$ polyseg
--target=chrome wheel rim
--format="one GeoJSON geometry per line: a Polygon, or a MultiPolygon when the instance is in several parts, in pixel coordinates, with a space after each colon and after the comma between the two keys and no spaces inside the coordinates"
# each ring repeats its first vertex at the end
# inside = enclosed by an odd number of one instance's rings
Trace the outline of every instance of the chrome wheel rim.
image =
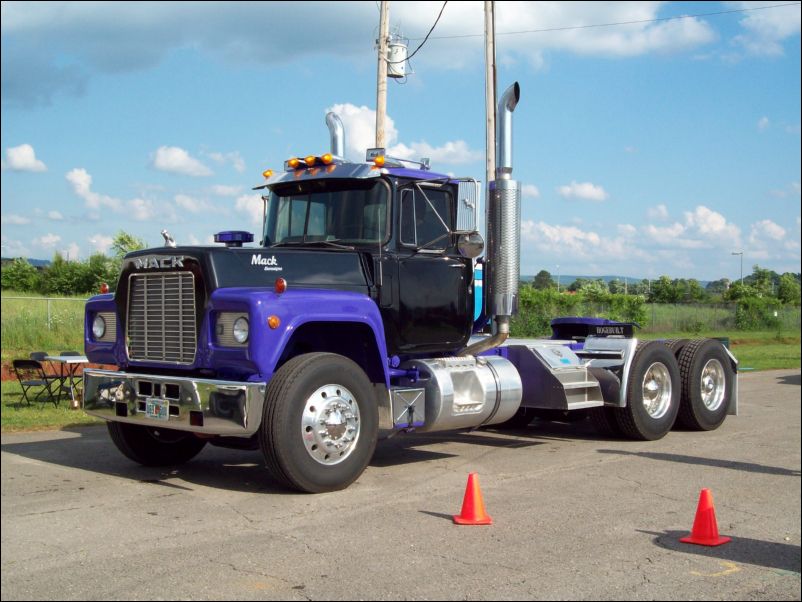
{"type": "Polygon", "coordinates": [[[659,419],[666,415],[671,405],[672,391],[672,384],[670,374],[668,368],[663,364],[655,361],[645,372],[642,384],[642,396],[644,408],[650,417],[654,419],[659,419]]]}
{"type": "Polygon", "coordinates": [[[716,359],[711,359],[705,365],[701,374],[701,394],[702,400],[707,409],[711,411],[717,410],[723,402],[725,397],[726,385],[725,372],[721,363],[716,359]]]}
{"type": "Polygon", "coordinates": [[[305,447],[310,456],[319,463],[327,466],[337,464],[348,458],[355,448],[360,434],[360,417],[358,405],[354,396],[346,387],[336,384],[329,384],[319,388],[307,399],[302,417],[301,432],[305,447]]]}

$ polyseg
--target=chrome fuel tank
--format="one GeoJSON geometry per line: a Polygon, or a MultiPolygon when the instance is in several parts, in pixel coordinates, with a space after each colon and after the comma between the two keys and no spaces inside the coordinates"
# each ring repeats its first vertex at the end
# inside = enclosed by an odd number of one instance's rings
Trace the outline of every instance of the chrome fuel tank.
{"type": "Polygon", "coordinates": [[[504,422],[513,416],[520,406],[522,395],[522,381],[514,365],[506,359],[497,356],[479,357],[468,356],[413,360],[406,361],[400,368],[409,371],[418,371],[418,380],[403,379],[402,386],[425,388],[425,425],[416,429],[419,431],[437,431],[467,428],[504,422]]]}

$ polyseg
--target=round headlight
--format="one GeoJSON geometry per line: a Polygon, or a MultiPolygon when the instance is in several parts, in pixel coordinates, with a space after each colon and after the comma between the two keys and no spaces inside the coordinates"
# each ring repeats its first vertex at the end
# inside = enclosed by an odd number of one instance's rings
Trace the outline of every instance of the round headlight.
{"type": "Polygon", "coordinates": [[[238,343],[242,344],[247,342],[249,334],[249,323],[246,317],[241,317],[236,319],[233,325],[233,334],[234,338],[238,343]]]}
{"type": "Polygon", "coordinates": [[[104,318],[99,314],[94,317],[92,327],[92,331],[95,339],[102,339],[106,332],[106,324],[104,318]]]}

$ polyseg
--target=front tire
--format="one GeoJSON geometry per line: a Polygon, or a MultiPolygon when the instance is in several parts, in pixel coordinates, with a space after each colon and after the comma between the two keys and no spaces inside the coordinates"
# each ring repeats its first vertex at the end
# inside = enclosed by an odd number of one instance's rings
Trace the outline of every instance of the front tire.
{"type": "Polygon", "coordinates": [[[378,436],[378,410],[371,383],[358,365],[346,357],[330,353],[309,353],[292,358],[276,372],[267,389],[264,415],[259,434],[260,445],[269,471],[283,486],[311,493],[329,492],[345,488],[360,476],[372,457],[378,436]]]}
{"type": "Polygon", "coordinates": [[[197,455],[206,444],[205,440],[197,438],[193,434],[172,429],[157,427],[115,422],[108,422],[107,427],[112,440],[117,448],[127,457],[135,462],[147,466],[166,466],[183,464],[197,455]]]}
{"type": "Polygon", "coordinates": [[[680,399],[680,377],[678,363],[670,348],[660,341],[638,342],[630,370],[627,388],[627,406],[616,410],[616,419],[623,433],[630,438],[644,440],[656,440],[665,436],[674,424],[679,409],[680,399]]]}

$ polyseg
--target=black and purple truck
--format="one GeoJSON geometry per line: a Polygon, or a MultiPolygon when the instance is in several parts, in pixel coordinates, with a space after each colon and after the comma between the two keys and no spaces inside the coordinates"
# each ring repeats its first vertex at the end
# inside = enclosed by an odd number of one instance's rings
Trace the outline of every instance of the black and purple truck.
{"type": "Polygon", "coordinates": [[[192,459],[206,444],[262,450],[268,470],[282,485],[311,493],[343,489],[359,477],[371,459],[378,439],[398,432],[472,429],[488,425],[525,425],[535,417],[588,417],[604,430],[637,439],[659,439],[677,422],[696,430],[713,430],[737,410],[737,361],[717,339],[639,342],[633,335],[633,325],[594,318],[554,319],[551,339],[510,340],[510,318],[518,310],[520,183],[512,179],[512,116],[520,94],[516,83],[500,98],[496,179],[487,188],[486,241],[477,231],[480,185],[476,180],[433,173],[427,163],[392,159],[381,149],[369,149],[365,164],[344,160],[344,130],[337,115],[328,114],[331,152],[287,161],[282,172],[266,172],[264,227],[257,247],[248,232],[220,232],[216,247],[177,246],[165,232],[166,247],[127,254],[115,292],[94,297],[86,304],[85,349],[91,362],[116,365],[119,371],[85,370],[83,409],[106,420],[112,440],[125,456],[144,465],[175,465],[192,459]],[[482,281],[474,278],[481,263],[482,281]]]}

